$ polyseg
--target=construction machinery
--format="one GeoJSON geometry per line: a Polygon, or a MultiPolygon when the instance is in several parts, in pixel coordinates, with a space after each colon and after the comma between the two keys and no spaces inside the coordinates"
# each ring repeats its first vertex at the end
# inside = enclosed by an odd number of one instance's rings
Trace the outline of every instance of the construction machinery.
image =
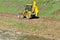
{"type": "Polygon", "coordinates": [[[38,18],[39,16],[38,17],[39,11],[37,5],[35,0],[34,0],[32,4],[27,4],[23,12],[23,17],[25,18],[29,18],[27,19],[32,18],[36,18],[34,17],[38,18]]]}

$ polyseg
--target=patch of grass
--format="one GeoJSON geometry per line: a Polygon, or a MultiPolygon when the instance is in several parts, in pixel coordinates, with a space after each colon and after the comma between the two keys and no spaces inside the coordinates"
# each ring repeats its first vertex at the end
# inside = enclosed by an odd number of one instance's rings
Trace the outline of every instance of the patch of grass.
{"type": "Polygon", "coordinates": [[[23,23],[10,20],[4,19],[0,19],[0,24],[5,25],[7,25],[13,27],[17,27],[26,29],[34,31],[38,30],[42,31],[40,30],[44,30],[44,31],[49,29],[50,30],[55,30],[55,28],[54,27],[50,27],[44,26],[45,27],[39,26],[41,27],[34,25],[28,25],[27,27],[27,25],[23,23]]]}
{"type": "Polygon", "coordinates": [[[20,22],[16,22],[8,20],[2,20],[1,18],[0,23],[2,23],[6,25],[14,27],[18,27],[22,28],[25,27],[25,24],[24,24],[20,22]]]}
{"type": "Polygon", "coordinates": [[[48,3],[49,5],[46,5],[47,6],[46,9],[47,11],[44,11],[40,13],[40,16],[46,16],[46,17],[54,17],[56,18],[59,17],[60,18],[59,15],[57,16],[56,15],[52,15],[52,13],[56,10],[60,9],[60,3],[59,2],[57,2],[53,4],[50,3],[50,4],[48,3]],[[50,4],[51,4],[51,5],[50,4]]]}
{"type": "MultiPolygon", "coordinates": [[[[26,4],[31,3],[35,0],[24,0],[26,1],[22,0],[0,0],[0,12],[4,12],[17,13],[21,13],[24,9],[26,4]]],[[[36,0],[37,1],[37,5],[39,9],[39,13],[41,13],[38,15],[43,16],[47,16],[47,17],[55,10],[60,8],[60,1],[52,0],[38,0],[40,1],[36,0]]],[[[53,16],[53,15],[52,14],[52,16],[53,16]]]]}
{"type": "Polygon", "coordinates": [[[39,30],[40,28],[39,27],[30,25],[31,26],[26,26],[24,23],[18,22],[13,21],[4,19],[0,19],[0,25],[2,23],[3,24],[14,27],[24,28],[27,29],[32,30],[36,31],[34,30],[39,30]]]}
{"type": "Polygon", "coordinates": [[[21,23],[17,23],[13,25],[19,27],[24,28],[25,26],[25,24],[21,23]]]}
{"type": "Polygon", "coordinates": [[[17,27],[26,29],[34,31],[37,30],[43,30],[44,29],[45,30],[49,28],[45,27],[39,27],[35,25],[32,25],[26,26],[26,24],[19,22],[9,20],[5,19],[0,19],[0,24],[8,25],[9,26],[13,27],[17,27]]]}
{"type": "Polygon", "coordinates": [[[33,30],[36,31],[34,30],[39,30],[40,28],[36,26],[30,26],[29,29],[33,30]]]}
{"type": "Polygon", "coordinates": [[[0,0],[0,12],[6,12],[15,13],[16,12],[17,14],[17,4],[16,6],[17,2],[16,0],[0,0]]]}

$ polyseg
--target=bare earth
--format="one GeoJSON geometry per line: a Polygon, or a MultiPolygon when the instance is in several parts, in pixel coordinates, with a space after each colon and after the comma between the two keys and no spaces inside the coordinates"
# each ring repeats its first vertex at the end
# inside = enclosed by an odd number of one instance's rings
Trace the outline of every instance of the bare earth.
{"type": "MultiPolygon", "coordinates": [[[[44,38],[47,38],[47,40],[48,40],[48,38],[52,40],[60,40],[60,19],[56,19],[56,18],[46,18],[46,17],[40,17],[39,19],[18,19],[17,15],[16,14],[9,14],[9,13],[0,13],[0,38],[1,40],[8,40],[10,38],[13,38],[9,40],[24,40],[20,38],[20,39],[17,39],[18,37],[22,37],[20,36],[23,33],[27,35],[33,35],[37,37],[37,36],[44,37],[44,38]],[[28,28],[19,28],[19,27],[14,27],[3,22],[1,22],[1,20],[7,20],[7,21],[10,20],[10,21],[14,21],[14,22],[21,22],[21,23],[24,23],[26,27],[28,27],[28,28]],[[28,29],[30,26],[37,26],[38,29],[37,30],[31,30],[31,29],[28,29]],[[6,30],[5,32],[5,35],[3,31],[6,30]],[[14,39],[12,35],[14,35],[14,39]],[[1,31],[2,29],[3,31],[1,31]],[[2,34],[1,32],[3,32],[2,34]],[[9,37],[9,35],[11,36],[9,37]],[[5,39],[5,37],[7,38],[5,39]],[[11,32],[11,31],[13,31],[11,32]],[[10,32],[10,34],[9,33],[10,32]],[[6,35],[8,35],[6,36],[6,35]],[[3,37],[3,36],[5,36],[3,37]],[[9,37],[9,38],[8,37],[9,37]],[[17,38],[16,38],[17,37],[17,38]],[[16,39],[15,38],[16,38],[16,39]]],[[[39,38],[38,40],[40,40],[39,38]]],[[[37,39],[34,39],[37,40],[37,39]]],[[[26,39],[27,40],[27,39],[26,39]]],[[[44,39],[43,40],[44,40],[44,39]]]]}

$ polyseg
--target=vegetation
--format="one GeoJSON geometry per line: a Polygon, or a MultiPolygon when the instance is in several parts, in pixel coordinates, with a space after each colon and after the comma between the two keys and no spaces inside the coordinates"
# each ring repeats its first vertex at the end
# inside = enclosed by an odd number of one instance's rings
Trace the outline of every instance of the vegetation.
{"type": "MultiPolygon", "coordinates": [[[[12,27],[19,27],[19,28],[24,28],[24,29],[33,30],[34,32],[35,30],[39,30],[39,31],[42,34],[52,35],[52,36],[58,37],[58,36],[60,37],[59,35],[60,35],[60,29],[59,28],[60,26],[59,24],[60,24],[60,21],[58,21],[58,19],[56,20],[56,22],[53,22],[54,19],[50,20],[49,19],[44,19],[43,18],[42,19],[41,18],[37,20],[33,20],[31,19],[31,21],[27,19],[25,20],[23,19],[23,21],[20,20],[19,19],[15,18],[12,16],[13,18],[11,19],[11,15],[8,16],[8,18],[6,17],[6,15],[4,14],[5,16],[0,16],[0,26],[9,26],[10,27],[12,26],[12,27]],[[34,23],[30,23],[30,22],[34,22],[34,23]],[[36,23],[35,25],[33,25],[34,23],[36,23]],[[24,23],[24,20],[26,23],[24,23]],[[4,17],[6,17],[5,19],[4,17]],[[17,20],[19,20],[19,22],[17,20]],[[32,24],[31,26],[30,24],[32,24]],[[55,35],[56,33],[57,35],[55,35]],[[37,22],[39,22],[37,23],[37,22]],[[38,24],[38,23],[40,23],[38,24]],[[29,23],[29,24],[28,23],[29,23]]],[[[57,11],[57,10],[60,10],[60,0],[36,0],[37,1],[37,5],[39,9],[39,16],[43,16],[43,17],[55,17],[55,18],[59,18],[60,19],[60,12],[56,12],[57,15],[54,14],[56,10],[57,11]],[[59,14],[58,14],[59,13],[59,14]]],[[[21,13],[23,11],[26,4],[28,3],[32,3],[34,0],[0,0],[0,12],[3,12],[3,13],[11,13],[11,14],[14,13],[14,14],[18,14],[21,13]]],[[[34,39],[31,37],[31,39],[34,39]]],[[[30,38],[30,36],[28,38],[30,38]]],[[[14,16],[15,16],[15,15],[14,16]]],[[[35,37],[34,38],[35,38],[35,37]]]]}
{"type": "MultiPolygon", "coordinates": [[[[13,13],[17,13],[17,14],[22,12],[23,11],[26,4],[29,3],[31,3],[35,0],[24,0],[26,1],[22,0],[0,0],[0,12],[6,12],[13,13]]],[[[55,17],[59,18],[60,15],[56,16],[57,15],[52,15],[52,13],[56,10],[60,9],[60,1],[58,0],[38,0],[40,1],[36,0],[37,1],[38,9],[39,7],[39,12],[40,16],[46,16],[51,17],[55,17]]]]}

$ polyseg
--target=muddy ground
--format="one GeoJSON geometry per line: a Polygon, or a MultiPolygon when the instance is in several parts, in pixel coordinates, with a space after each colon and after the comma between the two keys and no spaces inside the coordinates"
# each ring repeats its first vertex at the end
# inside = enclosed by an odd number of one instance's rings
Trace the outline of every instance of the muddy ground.
{"type": "Polygon", "coordinates": [[[34,36],[32,36],[32,38],[30,39],[37,40],[37,39],[40,40],[42,36],[42,40],[45,40],[46,39],[46,40],[50,40],[51,39],[51,40],[60,40],[60,19],[56,19],[56,18],[41,17],[39,19],[20,19],[17,17],[17,14],[13,14],[11,13],[11,14],[10,13],[0,13],[0,21],[2,19],[2,20],[10,20],[15,22],[21,22],[21,23],[24,23],[26,27],[29,27],[33,25],[33,26],[37,26],[37,28],[39,28],[39,30],[37,29],[37,30],[32,30],[27,28],[27,29],[26,28],[25,29],[23,28],[23,29],[17,27],[12,27],[13,26],[7,25],[7,24],[4,24],[4,22],[3,23],[0,23],[0,29],[2,29],[0,30],[1,33],[0,33],[0,38],[1,40],[30,40],[28,39],[29,38],[31,37],[31,35],[34,35],[34,36]],[[22,39],[20,38],[21,37],[21,34],[22,34],[22,37],[24,35],[24,37],[25,39],[22,38],[22,39]],[[23,34],[19,32],[23,32],[23,34]],[[26,36],[26,35],[30,35],[30,36],[26,36]],[[16,31],[18,34],[16,34],[16,31]],[[10,31],[12,31],[11,33],[10,31]],[[9,38],[12,38],[12,39],[9,38]],[[1,30],[3,30],[1,31],[1,30]],[[27,34],[25,35],[25,34],[27,34]],[[12,36],[12,35],[14,35],[12,36]],[[5,36],[3,37],[3,36],[5,36]],[[37,37],[37,36],[39,36],[37,37]],[[7,29],[7,30],[6,30],[7,29]],[[5,31],[6,30],[6,31],[5,31]],[[10,30],[10,31],[9,30],[10,30]],[[3,32],[4,31],[4,32],[3,32]],[[9,36],[10,35],[10,36],[9,36]],[[26,36],[26,37],[25,36],[26,36]],[[35,39],[36,38],[36,39],[35,39]],[[46,38],[47,38],[47,39],[46,38]]]}

